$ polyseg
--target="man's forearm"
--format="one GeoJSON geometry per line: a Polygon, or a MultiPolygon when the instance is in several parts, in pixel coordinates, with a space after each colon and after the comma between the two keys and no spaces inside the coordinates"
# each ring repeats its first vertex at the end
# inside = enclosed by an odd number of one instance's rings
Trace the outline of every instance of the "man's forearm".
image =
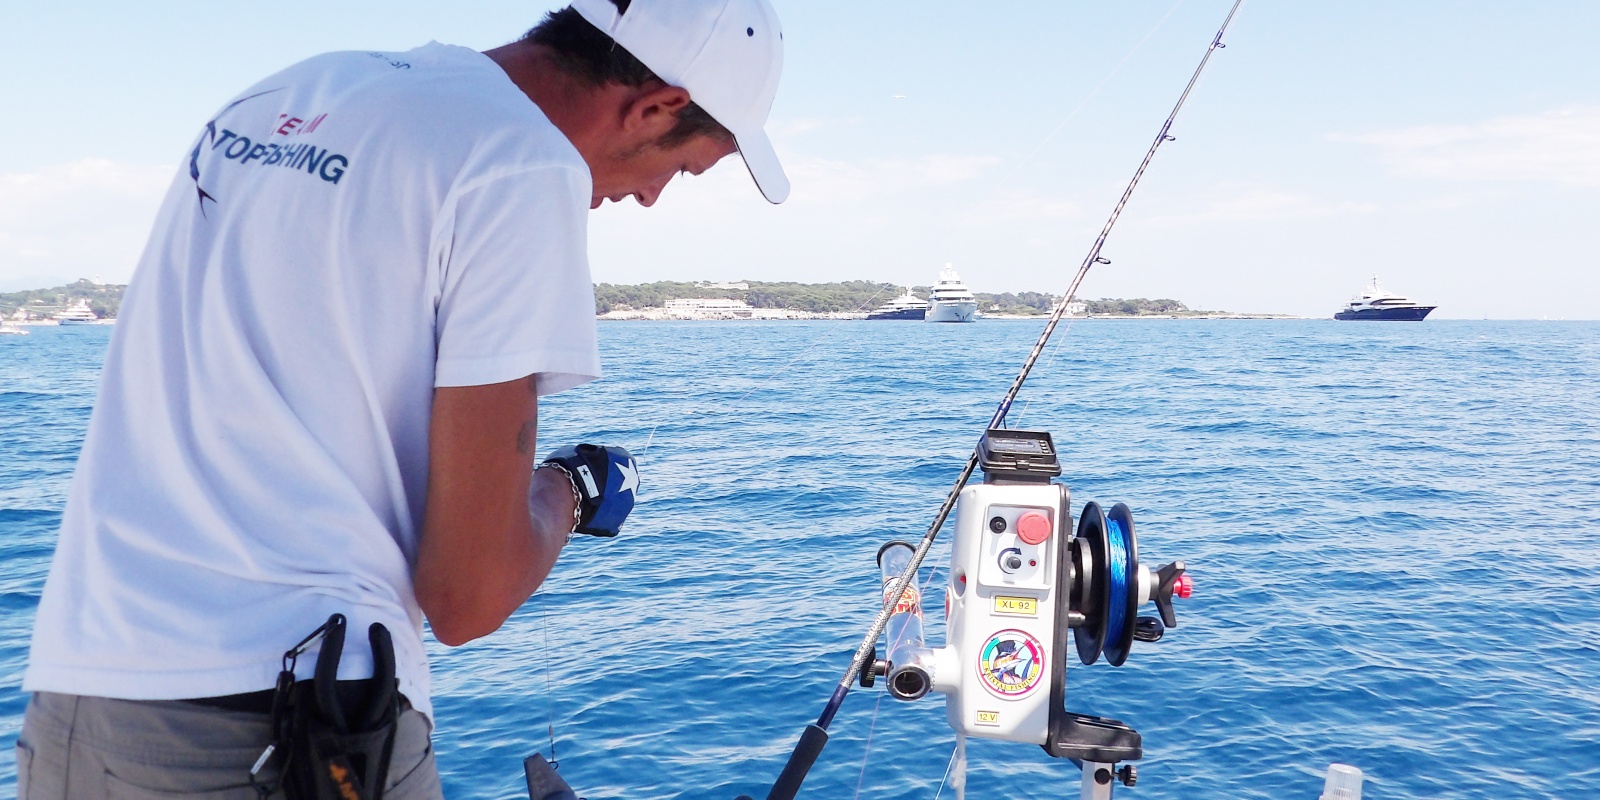
{"type": "Polygon", "coordinates": [[[427,508],[414,576],[415,595],[436,637],[452,647],[493,632],[530,597],[551,570],[572,526],[574,504],[569,481],[554,470],[533,471],[537,410],[537,388],[533,378],[499,384],[436,390],[430,436],[430,468],[427,508]]]}
{"type": "Polygon", "coordinates": [[[526,521],[501,534],[502,546],[495,547],[475,536],[477,552],[452,553],[452,557],[419,562],[416,592],[436,636],[444,644],[455,646],[493,633],[536,591],[553,567],[572,527],[574,501],[567,479],[558,472],[543,470],[535,473],[526,506],[526,521]]]}

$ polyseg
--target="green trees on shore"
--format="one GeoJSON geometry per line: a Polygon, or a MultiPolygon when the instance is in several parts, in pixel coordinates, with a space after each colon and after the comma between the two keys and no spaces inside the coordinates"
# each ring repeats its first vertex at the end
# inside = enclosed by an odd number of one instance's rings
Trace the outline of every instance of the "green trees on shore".
{"type": "MultiPolygon", "coordinates": [[[[812,313],[867,312],[903,293],[904,288],[895,284],[862,280],[819,284],[749,281],[718,286],[702,282],[664,281],[633,285],[602,283],[594,285],[596,314],[622,309],[660,308],[669,300],[691,298],[725,298],[744,301],[754,308],[791,309],[812,313]]],[[[126,285],[98,284],[82,278],[74,283],[52,288],[0,293],[0,316],[9,317],[22,307],[41,317],[85,299],[101,317],[116,317],[126,285]]],[[[991,314],[1042,314],[1050,312],[1059,296],[1036,292],[975,293],[982,312],[991,314]]],[[[1154,314],[1197,314],[1175,299],[1132,299],[1083,300],[1090,314],[1132,316],[1154,314]]],[[[928,286],[911,287],[917,295],[926,298],[931,290],[928,286]]]]}
{"type": "Polygon", "coordinates": [[[1177,300],[1137,298],[1133,299],[1105,299],[1084,301],[1090,315],[1110,315],[1133,316],[1152,314],[1173,314],[1196,313],[1177,300]]]}
{"type": "Polygon", "coordinates": [[[664,281],[637,285],[597,284],[595,288],[596,312],[601,314],[620,309],[638,309],[663,306],[667,300],[691,298],[724,298],[743,301],[755,308],[794,309],[814,313],[868,311],[897,295],[902,290],[893,284],[864,281],[818,284],[749,281],[740,283],[748,288],[722,288],[702,283],[664,281]]]}
{"type": "Polygon", "coordinates": [[[0,315],[8,319],[19,309],[26,309],[34,317],[47,317],[84,299],[97,315],[104,318],[113,318],[117,315],[126,285],[95,283],[87,279],[79,279],[73,283],[52,288],[0,293],[0,315]]]}
{"type": "MultiPolygon", "coordinates": [[[[667,300],[693,298],[724,298],[743,301],[755,308],[790,309],[813,313],[867,312],[899,295],[904,289],[896,284],[866,281],[853,281],[817,284],[747,281],[733,285],[747,288],[720,288],[706,283],[663,281],[636,285],[597,284],[595,288],[596,314],[604,314],[614,310],[639,309],[663,306],[667,300]]],[[[980,310],[986,313],[1015,314],[1045,314],[1053,308],[1058,296],[1035,292],[976,293],[980,310]]],[[[1192,312],[1177,300],[1136,298],[1085,301],[1089,313],[1103,315],[1183,314],[1192,312]]],[[[931,287],[918,285],[911,290],[926,299],[931,287]]]]}

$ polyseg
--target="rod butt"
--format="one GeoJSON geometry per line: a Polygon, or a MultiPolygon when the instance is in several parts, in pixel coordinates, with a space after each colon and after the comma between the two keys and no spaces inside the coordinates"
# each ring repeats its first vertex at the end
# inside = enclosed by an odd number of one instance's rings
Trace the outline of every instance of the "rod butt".
{"type": "Polygon", "coordinates": [[[815,724],[811,724],[806,727],[780,775],[767,796],[767,800],[794,800],[806,776],[828,741],[829,735],[824,729],[815,724]]]}

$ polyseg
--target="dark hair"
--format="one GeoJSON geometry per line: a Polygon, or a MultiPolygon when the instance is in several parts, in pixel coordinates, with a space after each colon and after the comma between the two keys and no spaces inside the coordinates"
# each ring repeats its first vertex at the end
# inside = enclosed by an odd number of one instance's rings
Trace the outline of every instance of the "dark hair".
{"type": "MultiPolygon", "coordinates": [[[[525,34],[521,41],[547,46],[553,53],[561,71],[595,87],[614,82],[635,88],[659,77],[610,37],[583,18],[575,9],[570,7],[548,13],[540,23],[525,34]]],[[[675,147],[700,134],[719,139],[732,139],[732,133],[692,100],[677,112],[675,126],[656,142],[663,147],[675,147]]],[[[621,12],[625,12],[631,0],[612,0],[621,12]]]]}

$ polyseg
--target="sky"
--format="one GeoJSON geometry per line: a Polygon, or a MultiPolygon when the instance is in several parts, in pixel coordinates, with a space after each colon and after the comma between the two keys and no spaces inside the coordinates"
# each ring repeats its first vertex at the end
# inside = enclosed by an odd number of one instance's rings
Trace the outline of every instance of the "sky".
{"type": "MultiPolygon", "coordinates": [[[[1439,307],[1435,318],[1600,319],[1600,3],[1589,0],[1247,0],[1119,223],[1081,293],[1085,297],[1169,297],[1195,308],[1327,317],[1377,274],[1386,287],[1439,307]]],[[[1063,291],[1230,7],[1232,0],[1009,0],[993,3],[773,0],[786,29],[784,76],[767,126],[794,185],[789,203],[763,202],[735,157],[702,176],[674,180],[654,208],[607,204],[590,217],[590,264],[596,282],[633,283],[660,280],[873,280],[926,285],[950,262],[976,292],[1063,291]]],[[[125,283],[132,273],[162,194],[202,124],[242,88],[293,62],[329,50],[404,50],[434,40],[487,50],[515,38],[557,2],[427,3],[406,0],[229,4],[153,0],[141,4],[72,2],[14,4],[0,33],[0,291],[53,286],[84,276],[125,283]]]]}

